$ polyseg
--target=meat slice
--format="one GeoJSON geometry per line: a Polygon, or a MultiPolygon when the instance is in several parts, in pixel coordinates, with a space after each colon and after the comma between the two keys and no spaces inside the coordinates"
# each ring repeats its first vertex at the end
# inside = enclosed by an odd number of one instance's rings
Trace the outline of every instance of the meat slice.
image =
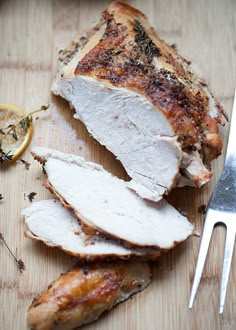
{"type": "Polygon", "coordinates": [[[59,56],[59,70],[52,87],[53,93],[61,96],[70,102],[75,110],[75,118],[80,119],[87,127],[92,136],[109,149],[122,163],[131,178],[129,187],[137,192],[141,197],[155,201],[159,200],[175,186],[193,185],[199,187],[206,183],[212,175],[210,163],[221,154],[222,143],[218,134],[217,123],[224,124],[223,111],[220,105],[214,98],[208,89],[205,81],[196,75],[187,61],[178,54],[175,49],[169,46],[159,38],[142,13],[123,1],[114,1],[103,13],[100,22],[94,27],[71,43],[59,56]]]}
{"type": "Polygon", "coordinates": [[[118,241],[108,239],[100,235],[86,235],[83,231],[78,221],[71,212],[64,208],[58,200],[52,199],[32,203],[30,206],[23,210],[22,214],[25,218],[25,222],[28,228],[28,230],[24,234],[31,239],[44,242],[47,245],[53,247],[58,247],[68,254],[90,261],[97,259],[105,259],[124,258],[126,259],[132,256],[143,258],[155,258],[160,256],[160,249],[144,248],[126,248],[118,241]]]}
{"type": "Polygon", "coordinates": [[[135,262],[116,262],[114,263],[103,263],[91,264],[83,266],[76,266],[71,270],[57,279],[43,292],[38,297],[34,299],[28,311],[27,321],[31,329],[38,330],[69,330],[93,321],[97,319],[104,311],[109,310],[117,304],[127,299],[133,294],[143,290],[150,282],[151,273],[147,263],[135,262]]]}
{"type": "Polygon", "coordinates": [[[88,233],[92,231],[98,231],[109,237],[117,239],[134,246],[151,247],[163,249],[170,249],[178,243],[186,239],[193,231],[193,227],[186,218],[164,200],[157,203],[152,202],[141,199],[138,195],[129,189],[126,182],[113,176],[97,164],[85,162],[83,158],[77,156],[66,154],[50,149],[35,147],[32,151],[33,156],[39,161],[45,163],[44,167],[47,174],[49,183],[46,183],[46,187],[50,189],[62,202],[67,207],[72,210],[83,226],[83,230],[88,233]]]}

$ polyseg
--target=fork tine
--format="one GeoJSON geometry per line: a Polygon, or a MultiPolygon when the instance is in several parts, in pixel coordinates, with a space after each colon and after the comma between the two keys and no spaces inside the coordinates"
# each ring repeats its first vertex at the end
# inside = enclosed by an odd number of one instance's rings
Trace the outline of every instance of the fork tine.
{"type": "Polygon", "coordinates": [[[222,276],[220,292],[220,299],[219,314],[223,314],[224,305],[226,294],[227,286],[229,275],[232,258],[234,248],[235,238],[235,229],[233,225],[229,226],[227,224],[227,231],[225,245],[224,257],[223,261],[222,276]]]}
{"type": "Polygon", "coordinates": [[[191,310],[196,295],[201,278],[206,258],[210,242],[213,229],[215,224],[206,214],[204,226],[202,236],[199,252],[196,268],[195,273],[195,275],[192,287],[190,299],[189,303],[189,307],[191,310]]]}

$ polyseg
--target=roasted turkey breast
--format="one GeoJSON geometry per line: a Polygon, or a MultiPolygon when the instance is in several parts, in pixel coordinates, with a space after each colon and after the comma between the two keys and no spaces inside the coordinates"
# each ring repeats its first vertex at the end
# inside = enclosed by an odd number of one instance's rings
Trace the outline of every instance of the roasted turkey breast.
{"type": "Polygon", "coordinates": [[[96,320],[104,311],[109,310],[117,304],[129,298],[129,296],[142,290],[150,283],[151,274],[150,269],[147,263],[135,262],[126,261],[128,262],[102,263],[92,264],[81,266],[76,266],[67,273],[62,275],[52,283],[38,297],[34,299],[29,309],[27,318],[28,324],[32,330],[68,330],[73,329],[79,326],[96,320]]]}
{"type": "Polygon", "coordinates": [[[98,232],[110,238],[117,239],[126,244],[137,247],[150,247],[167,250],[171,248],[191,235],[193,231],[193,227],[190,222],[173,207],[164,200],[157,203],[145,200],[141,198],[134,192],[129,189],[126,182],[113,176],[97,164],[91,162],[87,162],[82,158],[78,156],[63,153],[55,150],[44,148],[34,147],[31,152],[35,158],[44,164],[44,168],[48,177],[48,181],[43,185],[58,197],[65,207],[72,211],[81,223],[83,231],[88,234],[95,234],[98,232]]]}
{"type": "Polygon", "coordinates": [[[204,80],[198,77],[193,71],[189,63],[172,48],[159,38],[142,13],[125,2],[121,1],[114,1],[103,13],[100,22],[88,31],[78,37],[63,51],[59,55],[59,70],[52,87],[53,93],[60,95],[69,101],[75,109],[75,118],[79,119],[86,125],[88,130],[99,142],[107,147],[122,163],[131,178],[129,187],[137,192],[141,197],[155,201],[159,200],[175,186],[192,185],[199,187],[208,181],[212,175],[210,167],[210,162],[221,154],[222,143],[218,134],[217,123],[224,124],[223,111],[220,105],[211,94],[204,80]]]}

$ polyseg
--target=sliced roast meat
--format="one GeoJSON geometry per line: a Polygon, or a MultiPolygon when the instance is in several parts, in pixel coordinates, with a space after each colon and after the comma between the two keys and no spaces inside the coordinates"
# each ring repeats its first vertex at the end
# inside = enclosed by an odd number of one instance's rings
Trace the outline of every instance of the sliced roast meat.
{"type": "Polygon", "coordinates": [[[224,124],[223,111],[220,105],[214,98],[208,89],[206,83],[194,73],[188,62],[177,53],[175,49],[169,46],[159,38],[142,13],[123,1],[115,1],[105,10],[99,23],[74,41],[59,55],[59,70],[52,87],[53,93],[61,96],[70,102],[75,110],[75,117],[81,120],[95,139],[108,148],[121,162],[131,178],[129,187],[137,192],[141,197],[155,201],[159,200],[175,186],[192,185],[199,187],[208,181],[212,175],[209,163],[221,154],[222,143],[218,134],[217,123],[224,124]]]}
{"type": "MultiPolygon", "coordinates": [[[[144,200],[128,188],[127,182],[113,176],[98,165],[90,162],[86,162],[83,158],[76,156],[67,154],[50,149],[35,147],[32,151],[33,156],[43,164],[48,177],[48,183],[46,185],[62,202],[67,207],[72,210],[83,226],[83,230],[87,232],[87,228],[100,232],[109,237],[117,239],[134,246],[146,246],[164,249],[169,249],[173,247],[178,243],[186,239],[193,231],[193,226],[188,222],[187,218],[182,215],[173,207],[164,200],[157,203],[144,200]]],[[[92,233],[89,229],[88,233],[92,233]]]]}
{"type": "Polygon", "coordinates": [[[25,222],[28,228],[25,235],[31,239],[44,242],[48,246],[61,248],[65,252],[74,256],[91,261],[98,259],[128,258],[132,256],[148,259],[152,259],[161,255],[159,249],[145,248],[126,248],[118,241],[108,239],[100,235],[86,235],[82,230],[78,221],[72,213],[62,206],[58,200],[52,199],[32,203],[30,206],[24,209],[22,213],[25,218],[25,222]]]}

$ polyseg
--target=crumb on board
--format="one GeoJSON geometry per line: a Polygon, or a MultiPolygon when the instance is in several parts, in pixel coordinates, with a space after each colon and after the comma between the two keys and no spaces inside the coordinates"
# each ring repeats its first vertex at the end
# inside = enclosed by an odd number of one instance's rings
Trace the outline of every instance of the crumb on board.
{"type": "Polygon", "coordinates": [[[199,213],[205,215],[206,211],[206,204],[203,204],[199,206],[198,211],[199,213]]]}

